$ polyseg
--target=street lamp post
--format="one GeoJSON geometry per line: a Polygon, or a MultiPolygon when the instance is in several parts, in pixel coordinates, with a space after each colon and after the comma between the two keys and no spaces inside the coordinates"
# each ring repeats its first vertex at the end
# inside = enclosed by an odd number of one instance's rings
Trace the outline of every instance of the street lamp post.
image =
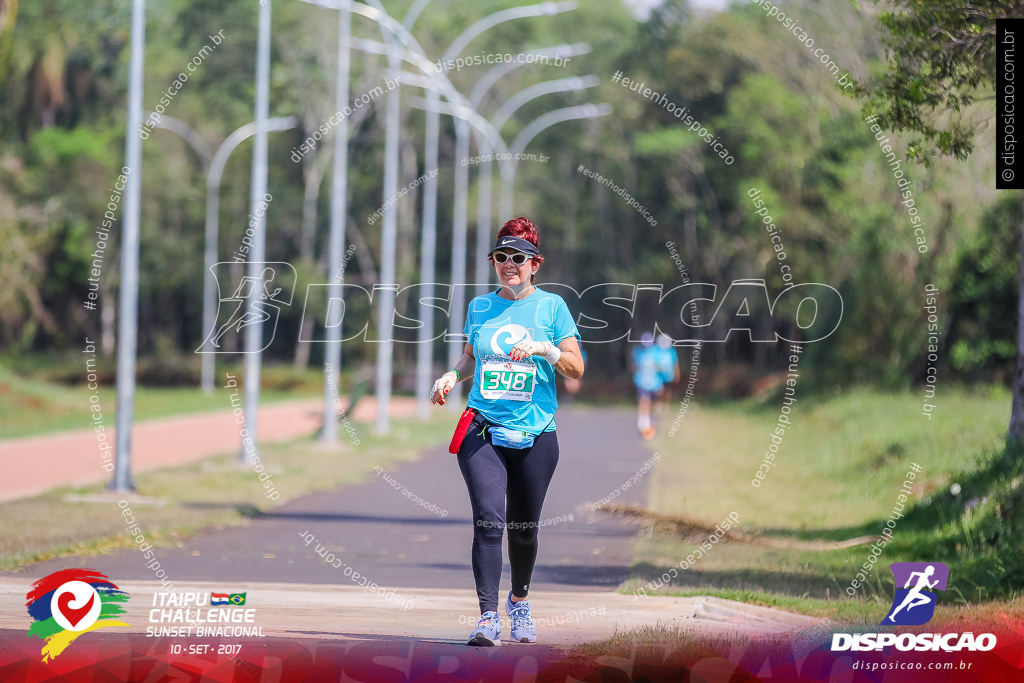
{"type": "Polygon", "coordinates": [[[248,275],[251,285],[247,303],[247,317],[251,320],[245,328],[244,395],[244,428],[253,446],[251,453],[245,451],[245,436],[239,453],[240,462],[256,463],[258,443],[258,415],[260,388],[261,354],[263,343],[262,310],[257,306],[264,289],[263,274],[265,255],[266,209],[258,210],[266,195],[267,179],[267,123],[269,103],[271,13],[271,0],[260,0],[256,67],[255,132],[251,179],[251,220],[254,224],[248,275]]]}
{"type": "MultiPolygon", "coordinates": [[[[494,151],[486,137],[479,135],[477,143],[480,154],[478,181],[477,232],[475,243],[474,261],[475,267],[474,279],[477,285],[477,295],[486,293],[491,276],[486,257],[490,244],[490,236],[492,229],[492,179],[493,169],[492,158],[494,151]]],[[[490,88],[517,68],[539,61],[554,58],[567,59],[591,52],[587,43],[571,44],[564,44],[522,53],[513,60],[493,67],[484,74],[473,87],[469,95],[469,101],[475,107],[479,107],[490,88]]],[[[502,216],[506,220],[511,216],[502,216]]]]}
{"type": "Polygon", "coordinates": [[[141,175],[141,138],[145,35],[145,0],[133,0],[132,10],[131,49],[127,121],[126,126],[126,168],[129,172],[125,189],[122,249],[121,288],[119,302],[119,325],[117,351],[117,397],[115,470],[109,488],[117,492],[133,491],[135,487],[131,472],[131,439],[137,344],[138,284],[139,230],[141,175]]]}
{"type": "MultiPolygon", "coordinates": [[[[347,160],[349,131],[347,118],[341,117],[335,132],[331,193],[330,226],[328,250],[328,268],[329,276],[327,312],[330,312],[340,295],[344,275],[340,267],[346,232],[347,210],[347,160]]],[[[337,426],[336,409],[340,380],[342,320],[333,321],[328,318],[325,322],[326,332],[324,396],[324,418],[321,439],[329,444],[337,441],[337,426]]],[[[336,111],[342,111],[348,105],[350,66],[351,11],[342,7],[339,11],[338,30],[336,91],[336,111]]]]}
{"type": "MultiPolygon", "coordinates": [[[[434,81],[435,87],[427,91],[430,104],[428,111],[439,111],[444,108],[440,101],[441,94],[449,101],[448,112],[457,117],[467,119],[471,125],[485,135],[498,150],[507,151],[507,146],[489,123],[468,105],[465,99],[452,85],[443,72],[439,72],[407,28],[380,8],[348,0],[302,0],[308,4],[337,10],[348,9],[353,13],[365,17],[391,31],[404,47],[403,57],[414,64],[423,73],[434,81]],[[432,97],[432,93],[438,93],[437,98],[432,97]]],[[[574,3],[548,3],[523,7],[496,13],[473,25],[470,29],[489,21],[493,21],[495,17],[518,18],[522,16],[537,16],[564,11],[574,3]]],[[[377,410],[386,412],[383,418],[378,413],[378,425],[387,423],[387,405],[379,405],[377,410]]],[[[410,10],[406,20],[416,15],[425,3],[417,2],[410,10]]],[[[428,136],[427,146],[437,149],[437,139],[431,141],[428,136]]],[[[432,318],[428,318],[427,332],[432,335],[432,318]]],[[[432,218],[436,221],[436,188],[434,194],[434,210],[432,218]]],[[[421,279],[428,284],[432,284],[433,276],[421,279]]],[[[471,38],[469,29],[462,35],[471,38]]],[[[424,214],[424,224],[431,218],[424,214]]],[[[427,183],[427,190],[432,184],[435,189],[437,184],[427,183]]],[[[428,152],[424,158],[432,158],[428,152]]],[[[425,357],[429,364],[430,355],[425,357]]],[[[429,365],[425,370],[429,374],[429,365]]],[[[419,363],[423,356],[418,356],[419,363]]]]}
{"type": "Polygon", "coordinates": [[[541,115],[526,125],[517,137],[510,148],[510,158],[499,164],[503,180],[502,215],[511,215],[513,208],[515,175],[517,164],[515,157],[522,152],[530,141],[538,134],[547,128],[562,122],[571,120],[593,118],[611,114],[611,105],[603,104],[598,105],[588,104],[579,106],[560,108],[541,115]]]}
{"type": "MultiPolygon", "coordinates": [[[[381,241],[381,286],[379,290],[378,347],[376,368],[377,432],[384,434],[389,430],[389,409],[393,371],[393,359],[394,343],[392,338],[396,290],[391,286],[396,285],[397,203],[392,199],[397,195],[400,132],[400,89],[396,87],[387,92],[385,119],[385,161],[383,191],[383,207],[381,241]]],[[[400,39],[393,28],[387,32],[388,56],[388,77],[393,81],[397,81],[401,65],[400,39]]],[[[379,0],[370,0],[373,6],[384,12],[383,6],[379,0]]]]}
{"type": "Polygon", "coordinates": [[[546,81],[529,86],[510,96],[498,109],[490,119],[495,128],[500,131],[517,110],[532,100],[547,94],[579,91],[599,85],[600,79],[594,75],[579,77],[571,77],[546,81]]]}
{"type": "MultiPolygon", "coordinates": [[[[216,282],[213,269],[217,261],[217,251],[219,240],[219,191],[222,175],[228,156],[239,144],[253,135],[255,131],[255,123],[248,123],[235,130],[226,138],[212,156],[206,143],[193,128],[176,118],[164,115],[155,126],[173,132],[184,138],[200,157],[206,179],[206,192],[204,242],[204,279],[202,313],[203,334],[207,335],[201,348],[201,389],[206,393],[212,393],[215,367],[215,354],[209,337],[215,323],[217,301],[216,296],[216,282]]],[[[267,130],[271,132],[287,130],[295,127],[299,121],[294,117],[277,117],[267,120],[267,130]]]]}
{"type": "MultiPolygon", "coordinates": [[[[498,109],[490,120],[496,129],[500,131],[517,110],[529,102],[544,95],[562,92],[574,92],[597,86],[600,81],[597,76],[589,75],[581,77],[571,77],[546,81],[529,86],[510,96],[498,109]]],[[[489,278],[485,257],[488,246],[490,211],[491,169],[490,160],[483,162],[480,171],[480,205],[478,210],[477,259],[477,283],[486,283],[489,278]]],[[[502,219],[506,220],[512,217],[511,212],[502,212],[502,219]]],[[[485,155],[489,153],[482,150],[480,154],[485,155]]],[[[519,162],[513,158],[512,163],[519,162]]]]}
{"type": "MultiPolygon", "coordinates": [[[[206,183],[206,200],[204,262],[203,316],[204,334],[211,335],[216,321],[217,301],[217,286],[214,269],[216,263],[219,240],[219,190],[224,169],[229,156],[234,149],[245,140],[253,136],[256,131],[256,122],[250,122],[233,131],[221,144],[214,154],[209,166],[206,183]]],[[[215,366],[215,356],[211,344],[204,342],[202,358],[202,384],[204,391],[212,391],[215,366]]],[[[298,118],[290,116],[270,118],[266,123],[266,131],[277,132],[295,128],[298,124],[298,118]]]]}

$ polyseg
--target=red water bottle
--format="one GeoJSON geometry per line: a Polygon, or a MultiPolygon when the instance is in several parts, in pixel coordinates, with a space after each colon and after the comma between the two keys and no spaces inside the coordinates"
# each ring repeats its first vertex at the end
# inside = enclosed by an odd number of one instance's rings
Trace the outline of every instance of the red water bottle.
{"type": "Polygon", "coordinates": [[[449,447],[449,453],[454,454],[458,453],[465,436],[469,430],[472,423],[477,413],[471,408],[467,408],[462,414],[458,422],[449,447]]]}

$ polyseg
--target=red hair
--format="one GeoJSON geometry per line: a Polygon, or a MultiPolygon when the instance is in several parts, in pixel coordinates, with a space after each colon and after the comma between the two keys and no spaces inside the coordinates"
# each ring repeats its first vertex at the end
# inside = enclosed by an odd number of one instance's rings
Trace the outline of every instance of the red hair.
{"type": "MultiPolygon", "coordinates": [[[[539,232],[536,226],[527,218],[521,216],[509,220],[503,225],[496,236],[496,240],[505,237],[514,237],[526,240],[539,249],[540,245],[539,232]]],[[[532,257],[531,262],[539,267],[543,262],[544,258],[541,254],[532,257]]],[[[487,259],[493,263],[492,255],[488,255],[487,259]]],[[[531,283],[535,281],[535,276],[531,275],[531,283]]]]}

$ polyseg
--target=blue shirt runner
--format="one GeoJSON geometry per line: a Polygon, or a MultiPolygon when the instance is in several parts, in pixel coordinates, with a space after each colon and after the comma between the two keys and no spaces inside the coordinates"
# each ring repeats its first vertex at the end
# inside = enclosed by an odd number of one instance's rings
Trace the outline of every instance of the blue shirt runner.
{"type": "Polygon", "coordinates": [[[664,381],[659,369],[660,365],[659,360],[660,354],[658,347],[652,345],[648,347],[637,346],[633,349],[632,356],[634,367],[633,382],[640,391],[653,392],[661,391],[664,381]]]}

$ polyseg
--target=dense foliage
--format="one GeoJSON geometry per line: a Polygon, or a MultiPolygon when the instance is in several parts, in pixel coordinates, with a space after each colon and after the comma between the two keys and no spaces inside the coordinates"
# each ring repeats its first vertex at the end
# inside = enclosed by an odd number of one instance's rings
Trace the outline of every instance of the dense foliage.
{"type": "MultiPolygon", "coordinates": [[[[977,154],[967,165],[939,159],[926,168],[912,166],[906,143],[890,134],[929,236],[927,253],[917,250],[900,187],[857,101],[797,35],[757,3],[719,13],[696,13],[672,0],[640,22],[619,2],[582,2],[574,13],[505,24],[471,43],[463,54],[505,53],[586,40],[593,50],[562,67],[531,65],[516,70],[497,84],[481,106],[489,115],[510,95],[532,83],[571,75],[598,74],[602,85],[580,93],[549,95],[527,104],[502,131],[508,141],[539,113],[573,103],[608,102],[612,116],[554,126],[535,139],[526,151],[551,157],[546,163],[521,161],[517,176],[516,213],[531,216],[544,230],[545,278],[582,288],[596,282],[681,282],[665,244],[673,241],[693,280],[725,284],[738,278],[764,278],[774,293],[784,285],[774,247],[749,196],[755,187],[778,229],[795,282],[826,282],[843,293],[844,320],[834,336],[808,350],[804,363],[833,380],[905,384],[919,379],[924,353],[923,284],[952,293],[954,280],[973,277],[971,287],[941,300],[945,332],[955,324],[954,353],[945,356],[945,372],[1005,372],[1014,340],[1005,302],[990,296],[1008,278],[992,260],[1014,245],[985,214],[997,213],[989,155],[977,154]],[[577,171],[580,163],[614,181],[656,217],[656,226],[607,188],[577,171]],[[665,105],[666,99],[709,130],[736,160],[730,164],[665,105]],[[664,100],[646,98],[611,79],[616,71],[664,95],[664,100]]],[[[104,258],[101,314],[86,315],[82,308],[100,221],[123,160],[130,2],[39,0],[14,6],[0,32],[0,257],[0,353],[76,350],[84,334],[112,345],[118,258],[116,231],[104,258]]],[[[303,285],[324,279],[330,176],[329,141],[296,165],[288,153],[333,113],[335,13],[296,1],[274,5],[271,115],[298,115],[303,130],[271,134],[267,254],[295,264],[303,285]]],[[[188,354],[201,340],[202,241],[205,191],[202,163],[190,147],[172,133],[156,129],[144,145],[140,353],[188,354]]],[[[189,123],[213,148],[253,113],[256,4],[248,0],[209,3],[171,0],[148,4],[145,107],[152,109],[192,57],[221,29],[225,37],[170,102],[165,113],[189,123]]],[[[381,224],[366,221],[382,204],[383,97],[351,117],[349,236],[355,252],[345,271],[347,282],[376,282],[381,224]]],[[[795,0],[783,7],[841,70],[862,82],[884,67],[878,19],[869,7],[795,0]]],[[[412,30],[433,59],[472,21],[511,4],[503,1],[434,0],[412,30]]],[[[243,144],[227,164],[221,194],[221,257],[230,258],[248,221],[249,144],[243,144]]],[[[441,281],[450,270],[453,152],[451,122],[442,120],[438,255],[441,281]]],[[[401,188],[423,174],[423,111],[407,105],[418,90],[403,87],[401,188]]],[[[708,348],[705,360],[746,362],[761,370],[775,367],[782,350],[735,340],[708,348]]],[[[384,81],[384,57],[354,53],[352,99],[384,81]]],[[[422,197],[417,189],[399,203],[399,244],[417,245],[422,197]]],[[[401,248],[397,265],[400,283],[418,279],[418,250],[401,248]]],[[[624,348],[594,349],[609,373],[622,368],[624,348]]],[[[452,81],[466,93],[487,66],[452,72],[452,81]]],[[[302,307],[294,306],[282,319],[280,329],[295,339],[302,307]]],[[[379,28],[356,17],[355,35],[381,41],[379,28]]],[[[345,363],[368,359],[373,345],[350,345],[345,363]]],[[[477,175],[471,166],[470,223],[474,232],[477,175]]],[[[291,359],[297,348],[275,343],[271,356],[291,359]]],[[[413,362],[411,345],[398,345],[398,363],[413,362]]],[[[386,8],[400,18],[410,3],[386,1],[386,8]]],[[[972,103],[957,100],[966,118],[972,103]]]]}

